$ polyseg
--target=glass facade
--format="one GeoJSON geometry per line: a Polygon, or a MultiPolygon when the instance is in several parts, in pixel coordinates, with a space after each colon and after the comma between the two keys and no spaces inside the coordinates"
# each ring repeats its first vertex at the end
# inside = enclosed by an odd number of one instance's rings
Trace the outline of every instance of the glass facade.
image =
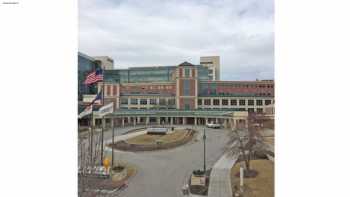
{"type": "Polygon", "coordinates": [[[209,80],[209,73],[208,68],[201,66],[197,66],[198,79],[201,81],[204,81],[209,80]]]}
{"type": "Polygon", "coordinates": [[[117,83],[128,83],[149,82],[163,82],[172,81],[172,75],[176,68],[175,66],[164,66],[162,67],[147,67],[133,68],[122,70],[106,70],[105,73],[105,81],[117,83]]]}
{"type": "Polygon", "coordinates": [[[98,67],[98,65],[94,60],[94,59],[88,56],[81,53],[78,53],[78,100],[81,101],[82,99],[82,95],[85,94],[95,94],[97,93],[97,89],[96,85],[84,85],[84,81],[87,75],[98,67]]]}
{"type": "Polygon", "coordinates": [[[190,80],[183,80],[183,94],[182,92],[183,96],[190,96],[190,80]]]}

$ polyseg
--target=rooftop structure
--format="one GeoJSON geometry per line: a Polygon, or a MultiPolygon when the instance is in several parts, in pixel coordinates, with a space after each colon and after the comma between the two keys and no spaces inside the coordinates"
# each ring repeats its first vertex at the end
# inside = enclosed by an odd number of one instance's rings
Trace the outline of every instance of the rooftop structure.
{"type": "Polygon", "coordinates": [[[207,68],[208,68],[209,72],[209,79],[212,80],[217,81],[215,80],[220,80],[220,56],[202,56],[204,57],[200,57],[200,64],[207,68]]]}
{"type": "Polygon", "coordinates": [[[114,67],[114,60],[111,58],[107,56],[94,56],[93,59],[94,57],[95,61],[99,61],[101,66],[104,70],[112,70],[114,67]]]}

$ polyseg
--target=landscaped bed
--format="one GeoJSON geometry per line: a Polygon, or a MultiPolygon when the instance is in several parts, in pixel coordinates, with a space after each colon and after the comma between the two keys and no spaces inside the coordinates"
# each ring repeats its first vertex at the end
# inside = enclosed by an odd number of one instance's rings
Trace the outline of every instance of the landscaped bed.
{"type": "MultiPolygon", "coordinates": [[[[257,176],[252,178],[244,178],[244,192],[242,196],[247,197],[273,197],[274,195],[274,164],[272,161],[268,160],[251,160],[250,167],[252,169],[256,171],[257,171],[257,176]]],[[[235,191],[235,187],[239,189],[240,183],[240,179],[239,175],[240,167],[240,163],[237,163],[231,170],[231,180],[233,193],[235,191]]]]}
{"type": "Polygon", "coordinates": [[[205,176],[203,171],[198,171],[198,170],[193,172],[193,174],[189,180],[188,182],[189,188],[189,192],[192,194],[206,196],[208,195],[208,191],[211,169],[210,169],[206,171],[205,176]],[[198,174],[198,172],[205,177],[205,185],[193,185],[191,184],[192,176],[197,174],[198,174]]]}
{"type": "MultiPolygon", "coordinates": [[[[141,135],[128,139],[124,141],[120,141],[116,143],[113,145],[115,149],[130,151],[149,151],[163,149],[167,149],[172,148],[185,144],[190,141],[193,137],[196,131],[188,129],[184,129],[186,130],[176,130],[173,132],[163,135],[145,134],[141,135]]],[[[112,144],[108,145],[112,147],[112,144]]]]}
{"type": "Polygon", "coordinates": [[[134,166],[128,165],[126,167],[127,173],[126,177],[123,179],[119,181],[113,181],[111,177],[106,178],[102,178],[94,176],[84,175],[86,176],[79,174],[79,179],[83,179],[83,181],[79,181],[79,184],[84,184],[85,191],[84,192],[84,196],[94,196],[98,195],[99,191],[103,190],[106,191],[112,191],[124,186],[127,179],[135,175],[136,173],[136,169],[134,166]]]}

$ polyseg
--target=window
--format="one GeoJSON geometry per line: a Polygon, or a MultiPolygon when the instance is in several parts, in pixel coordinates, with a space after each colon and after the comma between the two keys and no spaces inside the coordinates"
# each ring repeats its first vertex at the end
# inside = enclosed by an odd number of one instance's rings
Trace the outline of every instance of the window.
{"type": "Polygon", "coordinates": [[[143,105],[147,105],[147,99],[140,99],[140,104],[143,105]]]}
{"type": "Polygon", "coordinates": [[[220,105],[220,100],[218,99],[214,99],[213,101],[213,105],[220,105]]]}
{"type": "Polygon", "coordinates": [[[228,104],[228,100],[227,99],[223,99],[222,101],[222,105],[223,105],[227,106],[228,104]]]}
{"type": "Polygon", "coordinates": [[[117,95],[117,86],[115,84],[113,87],[113,95],[117,95]]]}
{"type": "Polygon", "coordinates": [[[157,100],[155,99],[150,99],[150,101],[149,101],[151,105],[156,105],[157,104],[157,100]]]}
{"type": "Polygon", "coordinates": [[[185,96],[189,96],[190,94],[190,80],[183,80],[183,95],[185,96]]]}
{"type": "Polygon", "coordinates": [[[191,100],[189,99],[184,99],[184,109],[186,110],[190,110],[191,108],[191,100]]]}
{"type": "Polygon", "coordinates": [[[262,100],[256,100],[256,105],[261,106],[263,104],[262,100]]]}
{"type": "Polygon", "coordinates": [[[254,100],[248,100],[248,105],[250,106],[254,105],[254,100]]]}
{"type": "Polygon", "coordinates": [[[187,68],[183,69],[185,70],[185,77],[190,77],[190,69],[187,68]]]}
{"type": "Polygon", "coordinates": [[[168,101],[168,105],[175,105],[175,99],[169,99],[168,101]]]}
{"type": "Polygon", "coordinates": [[[211,105],[211,100],[209,99],[205,99],[204,101],[204,105],[211,105]]]}
{"type": "Polygon", "coordinates": [[[121,100],[121,104],[126,104],[127,106],[128,102],[128,99],[126,98],[122,98],[121,100]]]}
{"type": "Polygon", "coordinates": [[[105,89],[107,86],[107,95],[106,93],[107,96],[111,95],[111,86],[109,85],[105,85],[105,89]]]}
{"type": "Polygon", "coordinates": [[[265,100],[265,105],[270,105],[271,104],[271,100],[265,100]]]}
{"type": "Polygon", "coordinates": [[[209,74],[213,74],[213,70],[211,69],[207,70],[209,71],[209,74]]]}
{"type": "Polygon", "coordinates": [[[254,112],[254,108],[248,108],[248,112],[254,112]]]}
{"type": "Polygon", "coordinates": [[[237,100],[235,99],[231,100],[230,102],[232,106],[236,106],[237,104],[237,100]]]}
{"type": "Polygon", "coordinates": [[[245,100],[239,100],[239,104],[240,106],[244,106],[245,104],[245,100]]]}
{"type": "Polygon", "coordinates": [[[138,103],[138,99],[134,99],[134,98],[130,100],[130,103],[134,105],[137,105],[138,103]]]}
{"type": "Polygon", "coordinates": [[[166,105],[166,100],[164,99],[159,99],[159,105],[166,105]]]}
{"type": "Polygon", "coordinates": [[[261,108],[257,108],[257,112],[259,113],[263,113],[263,109],[261,108]]]}
{"type": "Polygon", "coordinates": [[[198,105],[202,105],[202,99],[198,99],[198,105]]]}

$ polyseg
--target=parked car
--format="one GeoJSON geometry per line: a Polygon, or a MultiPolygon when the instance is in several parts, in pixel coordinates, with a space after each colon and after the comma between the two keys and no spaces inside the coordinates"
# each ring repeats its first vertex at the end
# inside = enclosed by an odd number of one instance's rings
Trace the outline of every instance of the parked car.
{"type": "Polygon", "coordinates": [[[221,124],[217,123],[208,123],[206,126],[209,128],[221,128],[221,124]]]}

